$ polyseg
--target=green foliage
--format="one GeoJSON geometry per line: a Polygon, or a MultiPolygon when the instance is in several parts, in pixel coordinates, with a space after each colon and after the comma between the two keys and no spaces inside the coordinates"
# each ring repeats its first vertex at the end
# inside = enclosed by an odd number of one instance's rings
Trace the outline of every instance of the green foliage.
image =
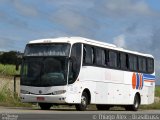
{"type": "Polygon", "coordinates": [[[145,110],[154,109],[160,109],[160,103],[158,102],[159,103],[154,103],[150,105],[142,105],[141,104],[140,109],[147,109],[145,110]]]}
{"type": "Polygon", "coordinates": [[[16,65],[6,65],[0,64],[0,75],[5,76],[12,76],[16,74],[20,74],[20,71],[16,71],[15,66],[16,65]]]}
{"type": "Polygon", "coordinates": [[[31,104],[27,104],[21,103],[20,99],[17,94],[15,94],[11,91],[10,90],[9,88],[8,90],[8,82],[7,85],[6,83],[0,91],[0,105],[7,106],[15,106],[19,107],[20,106],[27,107],[31,106],[31,104]]]}
{"type": "Polygon", "coordinates": [[[156,97],[160,97],[160,86],[156,86],[155,89],[155,95],[156,97]]]}
{"type": "Polygon", "coordinates": [[[0,55],[0,63],[5,64],[13,64],[14,65],[18,63],[21,63],[21,58],[18,56],[22,54],[19,52],[14,51],[10,51],[8,52],[4,52],[4,53],[0,55]]]}

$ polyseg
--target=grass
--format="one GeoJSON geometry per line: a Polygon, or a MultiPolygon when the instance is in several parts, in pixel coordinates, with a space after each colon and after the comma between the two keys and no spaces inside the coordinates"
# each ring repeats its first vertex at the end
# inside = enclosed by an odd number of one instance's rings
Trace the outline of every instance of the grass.
{"type": "Polygon", "coordinates": [[[21,103],[20,99],[17,94],[15,94],[11,91],[10,90],[9,88],[8,90],[8,82],[7,85],[6,83],[0,91],[0,105],[4,106],[8,106],[21,107],[30,107],[31,105],[32,104],[21,103]]]}
{"type": "Polygon", "coordinates": [[[16,71],[15,66],[16,65],[6,65],[0,64],[0,75],[3,76],[12,76],[16,74],[19,74],[20,72],[21,71],[16,71]]]}
{"type": "MultiPolygon", "coordinates": [[[[9,88],[9,83],[5,82],[7,83],[0,89],[0,104],[1,106],[5,106],[20,107],[30,107],[33,105],[31,104],[23,103],[21,102],[19,97],[18,94],[14,94],[13,91],[12,92],[9,88]]],[[[0,64],[0,76],[7,78],[8,77],[12,77],[12,76],[20,73],[20,71],[16,71],[15,66],[16,65],[6,65],[0,64]]]]}
{"type": "Polygon", "coordinates": [[[156,86],[155,89],[155,95],[156,97],[160,97],[160,86],[156,86]]]}
{"type": "Polygon", "coordinates": [[[153,109],[160,109],[160,103],[154,103],[150,105],[142,105],[141,104],[140,109],[146,109],[144,110],[153,109]]]}

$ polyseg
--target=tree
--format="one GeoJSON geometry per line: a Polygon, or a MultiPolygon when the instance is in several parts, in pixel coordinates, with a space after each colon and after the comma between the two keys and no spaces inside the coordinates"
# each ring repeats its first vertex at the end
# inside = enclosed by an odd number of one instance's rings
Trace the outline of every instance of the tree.
{"type": "Polygon", "coordinates": [[[9,51],[11,52],[6,52],[1,55],[0,56],[0,62],[3,64],[15,64],[20,61],[21,61],[19,57],[18,59],[17,52],[13,51],[9,51]]]}

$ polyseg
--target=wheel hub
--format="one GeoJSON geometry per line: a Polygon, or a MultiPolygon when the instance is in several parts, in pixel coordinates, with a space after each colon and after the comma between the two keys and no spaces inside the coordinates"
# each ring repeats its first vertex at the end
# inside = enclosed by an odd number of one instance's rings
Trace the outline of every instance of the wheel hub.
{"type": "Polygon", "coordinates": [[[83,96],[82,95],[81,102],[83,106],[86,106],[87,102],[86,103],[86,98],[83,96]]]}

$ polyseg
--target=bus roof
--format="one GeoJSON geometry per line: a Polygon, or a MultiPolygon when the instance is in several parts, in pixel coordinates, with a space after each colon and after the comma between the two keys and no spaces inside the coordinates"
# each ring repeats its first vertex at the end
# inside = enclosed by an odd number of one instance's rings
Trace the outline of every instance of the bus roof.
{"type": "Polygon", "coordinates": [[[115,45],[103,42],[95,41],[97,40],[92,40],[87,38],[79,37],[58,37],[60,38],[55,38],[41,39],[30,41],[29,44],[37,44],[41,43],[41,44],[45,43],[43,44],[48,43],[68,43],[72,44],[77,43],[83,43],[92,45],[102,47],[111,49],[116,50],[123,52],[125,52],[138,55],[150,57],[154,58],[153,57],[153,56],[149,54],[146,54],[135,51],[128,50],[118,47],[115,45]]]}

